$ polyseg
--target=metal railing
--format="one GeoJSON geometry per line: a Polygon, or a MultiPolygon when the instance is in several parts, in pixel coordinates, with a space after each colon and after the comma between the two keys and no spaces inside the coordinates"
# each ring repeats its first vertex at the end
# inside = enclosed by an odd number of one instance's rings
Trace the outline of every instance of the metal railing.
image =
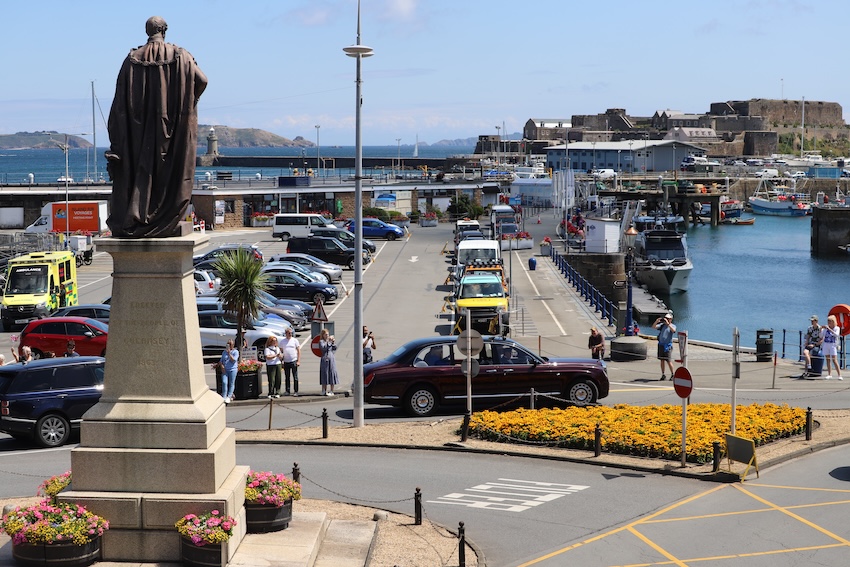
{"type": "Polygon", "coordinates": [[[559,253],[552,248],[550,252],[550,256],[554,263],[565,278],[576,290],[580,295],[596,312],[600,314],[600,318],[607,319],[609,326],[616,325],[617,315],[617,306],[595,287],[574,268],[567,261],[566,256],[559,253]]]}

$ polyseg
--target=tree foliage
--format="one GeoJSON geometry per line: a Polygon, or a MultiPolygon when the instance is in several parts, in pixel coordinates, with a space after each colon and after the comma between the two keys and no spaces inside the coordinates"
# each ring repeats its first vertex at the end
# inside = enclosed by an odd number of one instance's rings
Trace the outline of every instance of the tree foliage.
{"type": "Polygon", "coordinates": [[[256,260],[247,250],[240,249],[220,256],[215,262],[214,268],[221,278],[222,282],[219,294],[225,310],[235,313],[237,317],[237,327],[236,344],[239,349],[243,342],[243,336],[246,325],[249,320],[258,316],[260,292],[269,290],[269,276],[262,271],[262,263],[256,260]]]}

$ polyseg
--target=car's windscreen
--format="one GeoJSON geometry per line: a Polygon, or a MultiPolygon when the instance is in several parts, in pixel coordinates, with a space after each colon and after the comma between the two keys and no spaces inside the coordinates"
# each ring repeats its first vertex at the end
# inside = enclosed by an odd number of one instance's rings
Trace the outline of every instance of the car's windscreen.
{"type": "Polygon", "coordinates": [[[6,290],[6,294],[40,294],[47,293],[48,289],[48,267],[44,265],[35,265],[31,266],[25,265],[23,266],[13,266],[10,270],[7,281],[6,290]]]}
{"type": "Polygon", "coordinates": [[[462,284],[459,298],[463,299],[492,297],[502,297],[504,294],[504,288],[500,282],[491,282],[487,283],[470,283],[462,284]]]}

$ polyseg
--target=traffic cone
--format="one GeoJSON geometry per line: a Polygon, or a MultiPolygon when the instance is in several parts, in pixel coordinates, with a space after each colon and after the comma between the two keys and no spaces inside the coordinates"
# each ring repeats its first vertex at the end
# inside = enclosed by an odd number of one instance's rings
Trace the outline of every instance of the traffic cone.
{"type": "Polygon", "coordinates": [[[539,213],[537,219],[537,224],[541,224],[541,220],[540,215],[539,213]]]}

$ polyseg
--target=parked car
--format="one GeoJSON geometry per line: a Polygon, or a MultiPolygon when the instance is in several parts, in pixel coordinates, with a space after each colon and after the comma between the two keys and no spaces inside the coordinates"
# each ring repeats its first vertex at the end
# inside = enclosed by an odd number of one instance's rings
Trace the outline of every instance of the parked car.
{"type": "Polygon", "coordinates": [[[203,254],[199,255],[193,257],[193,264],[197,265],[198,263],[210,260],[215,260],[220,256],[227,253],[233,252],[240,249],[245,250],[252,254],[256,260],[262,262],[264,259],[262,252],[256,246],[245,243],[239,243],[235,244],[227,244],[219,246],[218,247],[203,254]]]}
{"type": "MultiPolygon", "coordinates": [[[[472,379],[472,393],[474,402],[496,405],[521,395],[528,394],[533,387],[536,393],[566,399],[575,404],[590,404],[609,395],[609,384],[605,362],[593,359],[540,357],[513,340],[488,335],[483,337],[483,349],[474,359],[481,365],[477,376],[472,379]]],[[[466,403],[466,377],[461,368],[462,355],[457,349],[455,336],[436,336],[414,340],[401,346],[386,358],[364,366],[364,400],[369,403],[403,407],[408,414],[414,416],[429,416],[443,406],[466,403]]]]}
{"type": "Polygon", "coordinates": [[[796,179],[803,178],[807,177],[807,173],[803,171],[787,171],[785,172],[785,176],[796,179]]]}
{"type": "Polygon", "coordinates": [[[295,262],[282,261],[284,262],[270,262],[264,265],[263,272],[267,272],[275,270],[279,271],[283,270],[286,271],[295,272],[305,280],[321,283],[330,283],[330,276],[321,272],[314,271],[307,267],[295,262]]]}
{"type": "MultiPolygon", "coordinates": [[[[362,219],[362,233],[364,238],[384,238],[391,241],[404,236],[404,231],[396,225],[387,223],[378,219],[370,218],[362,219]]],[[[345,228],[350,232],[355,233],[356,225],[353,219],[346,223],[345,228]]]]}
{"type": "MultiPolygon", "coordinates": [[[[328,226],[330,227],[312,228],[311,233],[314,236],[323,236],[336,238],[345,245],[353,248],[355,245],[355,234],[345,229],[334,226],[328,226]]],[[[375,244],[370,240],[366,238],[362,238],[362,247],[367,250],[372,254],[376,253],[377,248],[375,244]]]]}
{"type": "MultiPolygon", "coordinates": [[[[276,319],[281,319],[290,325],[293,330],[298,331],[306,329],[309,325],[309,319],[312,314],[312,307],[305,303],[307,307],[307,314],[305,315],[299,306],[289,306],[284,304],[270,303],[264,297],[260,301],[260,312],[268,319],[269,323],[274,323],[276,319]]],[[[224,311],[224,305],[220,298],[216,296],[201,296],[196,299],[197,303],[196,306],[198,311],[224,311]]],[[[275,297],[269,295],[274,301],[275,297]]]]}
{"type": "Polygon", "coordinates": [[[98,357],[84,357],[36,360],[26,364],[16,363],[5,365],[0,368],[0,430],[19,440],[32,440],[45,447],[54,447],[67,443],[72,433],[79,430],[83,414],[100,400],[103,388],[105,359],[98,357]]]}
{"type": "MultiPolygon", "coordinates": [[[[340,265],[346,266],[350,269],[354,269],[356,254],[354,248],[345,246],[338,239],[326,237],[293,237],[288,242],[287,253],[304,253],[312,255],[326,262],[334,263],[340,265]]],[[[362,257],[362,261],[364,265],[371,262],[371,255],[367,250],[360,251],[362,257]]]]}
{"type": "Polygon", "coordinates": [[[52,353],[59,356],[66,351],[68,340],[74,340],[76,344],[76,350],[80,355],[93,356],[105,356],[108,332],[108,325],[98,320],[81,317],[50,317],[32,321],[24,328],[19,337],[19,349],[24,346],[29,346],[34,358],[45,358],[47,353],[52,353]]]}
{"type": "Polygon", "coordinates": [[[217,277],[209,271],[195,269],[194,274],[194,278],[196,286],[196,293],[199,295],[217,295],[221,285],[221,279],[217,277]]]}
{"type": "MultiPolygon", "coordinates": [[[[198,312],[202,352],[204,356],[220,356],[228,340],[235,339],[237,330],[237,318],[235,314],[229,312],[216,310],[198,312]]],[[[272,336],[280,338],[284,337],[284,331],[279,327],[274,327],[265,322],[254,319],[248,322],[244,330],[244,337],[248,346],[256,347],[258,351],[258,360],[265,361],[264,351],[267,339],[272,336]]]]}
{"type": "Polygon", "coordinates": [[[271,257],[270,261],[288,261],[300,264],[314,271],[320,272],[329,276],[331,283],[341,281],[343,271],[341,266],[324,261],[310,254],[302,253],[287,253],[283,254],[278,254],[271,257]]]}
{"type": "Polygon", "coordinates": [[[269,292],[277,298],[297,299],[315,303],[331,303],[337,300],[338,294],[337,288],[333,285],[307,281],[295,272],[280,270],[272,270],[267,273],[270,279],[269,286],[269,292]]]}
{"type": "Polygon", "coordinates": [[[111,305],[103,304],[81,304],[73,306],[59,308],[51,314],[51,317],[81,317],[95,319],[105,323],[109,322],[111,305]]]}

